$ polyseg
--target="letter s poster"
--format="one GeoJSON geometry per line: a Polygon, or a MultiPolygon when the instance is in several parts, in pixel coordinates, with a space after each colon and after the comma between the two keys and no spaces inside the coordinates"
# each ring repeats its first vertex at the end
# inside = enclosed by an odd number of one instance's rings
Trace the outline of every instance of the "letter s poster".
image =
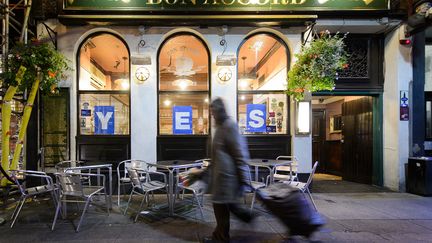
{"type": "Polygon", "coordinates": [[[249,132],[266,132],[266,105],[264,104],[247,104],[246,107],[246,131],[249,132]]]}

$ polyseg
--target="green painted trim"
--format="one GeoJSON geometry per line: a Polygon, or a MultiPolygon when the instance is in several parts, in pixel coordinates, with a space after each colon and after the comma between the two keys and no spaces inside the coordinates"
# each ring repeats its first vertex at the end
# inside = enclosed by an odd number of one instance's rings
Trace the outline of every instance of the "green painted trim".
{"type": "Polygon", "coordinates": [[[369,95],[381,95],[383,91],[379,91],[369,90],[367,91],[327,91],[323,91],[315,92],[311,95],[315,96],[319,96],[323,95],[327,96],[350,96],[369,95]]]}
{"type": "Polygon", "coordinates": [[[373,169],[372,182],[374,185],[383,186],[383,95],[381,94],[374,98],[373,107],[373,169]]]}

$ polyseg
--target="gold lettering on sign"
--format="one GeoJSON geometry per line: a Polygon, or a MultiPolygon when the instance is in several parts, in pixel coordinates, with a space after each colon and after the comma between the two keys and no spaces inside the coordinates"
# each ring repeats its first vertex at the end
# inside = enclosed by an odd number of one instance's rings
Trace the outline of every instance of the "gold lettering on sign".
{"type": "Polygon", "coordinates": [[[218,3],[219,5],[218,0],[213,0],[213,2],[211,3],[208,2],[208,0],[204,0],[206,1],[202,4],[205,5],[210,4],[214,5],[218,5],[218,3]]]}
{"type": "MultiPolygon", "coordinates": [[[[191,0],[189,1],[193,4],[191,5],[196,5],[196,0],[191,0]]],[[[187,1],[183,0],[182,0],[181,4],[187,4],[189,4],[185,2],[187,1]]]]}
{"type": "Polygon", "coordinates": [[[147,3],[145,3],[151,5],[155,4],[159,4],[163,1],[161,0],[147,0],[147,3]]]}
{"type": "Polygon", "coordinates": [[[306,0],[292,0],[291,4],[294,4],[298,5],[302,4],[306,2],[306,0]]]}
{"type": "Polygon", "coordinates": [[[166,3],[170,5],[173,5],[177,3],[177,0],[165,0],[166,3]]]}
{"type": "Polygon", "coordinates": [[[222,0],[222,3],[225,5],[230,5],[234,4],[236,0],[233,0],[230,2],[226,0],[222,0]]]}
{"type": "Polygon", "coordinates": [[[242,5],[249,5],[251,2],[251,0],[238,0],[238,3],[242,5]]]}

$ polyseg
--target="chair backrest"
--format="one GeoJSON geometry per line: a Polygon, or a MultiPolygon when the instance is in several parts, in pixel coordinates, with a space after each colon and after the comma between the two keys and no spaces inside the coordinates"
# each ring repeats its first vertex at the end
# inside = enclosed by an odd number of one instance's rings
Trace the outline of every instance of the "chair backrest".
{"type": "Polygon", "coordinates": [[[288,156],[282,155],[277,157],[276,160],[285,160],[292,161],[291,166],[277,166],[277,170],[288,171],[291,169],[292,169],[292,172],[295,173],[297,172],[298,162],[298,160],[296,156],[288,156]]]}
{"type": "MultiPolygon", "coordinates": [[[[56,172],[61,173],[65,171],[65,169],[69,168],[78,167],[84,165],[84,162],[82,161],[68,160],[66,161],[62,161],[56,164],[55,166],[56,172]]],[[[80,170],[74,171],[73,170],[70,172],[74,173],[78,173],[82,172],[80,170]]]]}
{"type": "Polygon", "coordinates": [[[309,187],[310,183],[311,183],[315,172],[318,165],[318,161],[315,162],[309,177],[306,183],[305,187],[309,187]]]}
{"type": "Polygon", "coordinates": [[[131,179],[131,182],[134,187],[140,187],[141,189],[141,185],[140,174],[136,168],[130,167],[126,167],[125,171],[126,170],[127,170],[129,178],[131,179]]]}
{"type": "Polygon", "coordinates": [[[60,186],[61,192],[65,195],[84,196],[83,191],[82,183],[80,174],[66,173],[56,173],[55,175],[60,186]]]}
{"type": "Polygon", "coordinates": [[[137,168],[141,170],[147,170],[147,163],[143,160],[132,159],[130,160],[124,160],[119,163],[117,169],[119,176],[120,174],[120,170],[122,163],[124,166],[123,174],[122,176],[123,178],[128,176],[129,170],[128,172],[127,168],[137,168]]]}

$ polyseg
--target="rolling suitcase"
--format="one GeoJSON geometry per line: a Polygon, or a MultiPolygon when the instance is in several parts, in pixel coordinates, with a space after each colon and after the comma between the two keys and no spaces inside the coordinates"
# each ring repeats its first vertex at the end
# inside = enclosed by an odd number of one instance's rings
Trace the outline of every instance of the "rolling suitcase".
{"type": "Polygon", "coordinates": [[[258,189],[257,192],[258,198],[264,203],[265,207],[283,222],[290,230],[290,235],[301,235],[309,238],[311,234],[320,228],[325,223],[322,217],[314,209],[302,194],[302,192],[295,188],[283,183],[275,183],[266,188],[258,189]]]}

